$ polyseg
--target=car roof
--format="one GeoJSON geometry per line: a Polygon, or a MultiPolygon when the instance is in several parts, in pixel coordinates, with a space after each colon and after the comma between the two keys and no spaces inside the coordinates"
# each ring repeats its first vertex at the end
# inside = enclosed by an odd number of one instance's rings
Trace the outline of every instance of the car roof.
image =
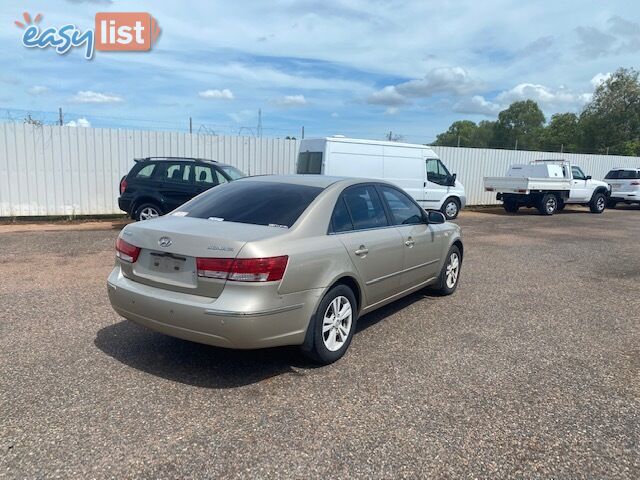
{"type": "Polygon", "coordinates": [[[633,171],[640,170],[640,167],[637,168],[633,167],[615,167],[611,169],[611,171],[618,170],[628,170],[633,171]]]}
{"type": "Polygon", "coordinates": [[[235,181],[255,181],[279,183],[284,183],[309,186],[322,188],[326,188],[332,185],[340,183],[346,186],[354,184],[371,182],[389,184],[390,183],[380,179],[360,178],[349,177],[331,176],[315,174],[293,174],[289,175],[262,175],[245,177],[235,181]]]}
{"type": "Polygon", "coordinates": [[[164,156],[163,156],[150,156],[152,157],[134,158],[134,162],[148,162],[152,161],[156,162],[169,161],[181,161],[199,163],[207,163],[220,165],[224,166],[228,166],[228,164],[218,162],[218,161],[210,159],[191,157],[164,156]]]}

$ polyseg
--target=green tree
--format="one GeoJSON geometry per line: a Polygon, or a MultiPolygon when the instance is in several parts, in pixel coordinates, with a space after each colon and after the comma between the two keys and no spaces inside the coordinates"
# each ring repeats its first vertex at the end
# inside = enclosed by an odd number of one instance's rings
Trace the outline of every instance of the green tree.
{"type": "Polygon", "coordinates": [[[461,121],[457,121],[451,124],[447,131],[441,134],[437,135],[434,145],[445,146],[471,146],[476,146],[471,143],[478,127],[473,121],[465,120],[461,121]]]}
{"type": "Polygon", "coordinates": [[[492,146],[494,140],[496,121],[492,121],[484,120],[479,122],[476,130],[475,135],[472,141],[472,146],[476,147],[485,148],[492,146]]]}
{"type": "Polygon", "coordinates": [[[507,109],[500,112],[498,116],[498,120],[495,126],[495,135],[494,140],[498,146],[505,148],[514,148],[517,142],[518,149],[529,150],[534,150],[538,148],[540,136],[543,130],[545,118],[537,103],[531,100],[513,102],[507,109]]]}
{"type": "Polygon", "coordinates": [[[547,151],[557,151],[574,152],[579,149],[581,136],[578,116],[573,113],[561,113],[552,115],[550,123],[545,127],[540,136],[540,149],[547,151]]]}
{"type": "Polygon", "coordinates": [[[613,154],[623,154],[640,155],[640,89],[639,72],[633,69],[620,68],[605,81],[596,88],[592,100],[586,106],[580,117],[579,125],[582,131],[582,141],[584,147],[595,151],[603,152],[607,151],[613,154]]]}

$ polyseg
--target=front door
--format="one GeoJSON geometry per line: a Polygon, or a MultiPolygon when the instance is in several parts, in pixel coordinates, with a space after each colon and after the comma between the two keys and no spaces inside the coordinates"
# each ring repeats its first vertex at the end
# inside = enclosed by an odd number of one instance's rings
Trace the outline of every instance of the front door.
{"type": "Polygon", "coordinates": [[[572,183],[570,191],[570,200],[573,200],[577,202],[581,202],[589,200],[590,195],[589,194],[588,182],[586,176],[580,168],[576,166],[572,166],[572,183]]]}
{"type": "Polygon", "coordinates": [[[451,175],[439,159],[435,158],[428,158],[425,160],[426,168],[426,181],[424,185],[424,192],[423,201],[419,202],[425,209],[438,209],[441,203],[449,194],[451,179],[451,175]]]}
{"type": "Polygon", "coordinates": [[[403,266],[402,238],[397,229],[390,226],[381,200],[374,185],[357,185],[345,189],[334,213],[348,220],[340,222],[342,232],[337,232],[365,286],[365,295],[369,305],[375,304],[401,291],[400,277],[403,266]]]}
{"type": "Polygon", "coordinates": [[[428,225],[421,209],[412,199],[403,192],[393,187],[385,185],[379,185],[379,189],[388,208],[393,222],[402,236],[403,246],[403,273],[401,277],[401,289],[405,290],[434,279],[438,274],[438,269],[442,248],[441,244],[443,240],[438,225],[428,225]]]}

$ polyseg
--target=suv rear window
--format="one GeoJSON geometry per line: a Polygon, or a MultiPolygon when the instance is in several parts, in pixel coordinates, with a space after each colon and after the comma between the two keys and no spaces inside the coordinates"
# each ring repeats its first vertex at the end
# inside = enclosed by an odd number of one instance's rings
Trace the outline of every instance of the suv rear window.
{"type": "Polygon", "coordinates": [[[638,179],[639,177],[639,171],[627,170],[623,170],[619,171],[619,179],[623,179],[627,180],[632,179],[638,179]]]}
{"type": "Polygon", "coordinates": [[[274,182],[250,181],[236,181],[209,190],[180,207],[178,211],[187,212],[185,216],[199,218],[250,224],[290,228],[302,213],[317,196],[322,192],[322,188],[309,186],[274,182]]]}
{"type": "Polygon", "coordinates": [[[618,179],[620,171],[618,170],[610,170],[605,177],[605,179],[618,179]]]}
{"type": "Polygon", "coordinates": [[[143,167],[136,173],[135,178],[150,178],[153,174],[155,170],[156,166],[156,164],[148,164],[143,167]]]}

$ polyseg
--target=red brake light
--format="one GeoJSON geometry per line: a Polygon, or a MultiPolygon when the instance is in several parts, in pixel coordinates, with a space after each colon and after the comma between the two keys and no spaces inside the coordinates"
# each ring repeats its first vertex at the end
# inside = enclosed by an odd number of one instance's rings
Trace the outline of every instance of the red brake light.
{"type": "Polygon", "coordinates": [[[206,258],[196,258],[197,273],[199,277],[226,279],[234,259],[206,258]]]}
{"type": "Polygon", "coordinates": [[[259,282],[276,281],[282,279],[288,262],[288,256],[246,259],[197,258],[196,261],[198,277],[225,279],[230,281],[253,282],[259,282]]]}
{"type": "Polygon", "coordinates": [[[120,238],[118,238],[116,242],[116,256],[122,260],[131,263],[135,263],[137,260],[141,249],[128,243],[120,238]]]}
{"type": "Polygon", "coordinates": [[[122,195],[126,189],[127,188],[127,184],[126,177],[127,176],[123,177],[120,183],[120,194],[122,195]]]}

